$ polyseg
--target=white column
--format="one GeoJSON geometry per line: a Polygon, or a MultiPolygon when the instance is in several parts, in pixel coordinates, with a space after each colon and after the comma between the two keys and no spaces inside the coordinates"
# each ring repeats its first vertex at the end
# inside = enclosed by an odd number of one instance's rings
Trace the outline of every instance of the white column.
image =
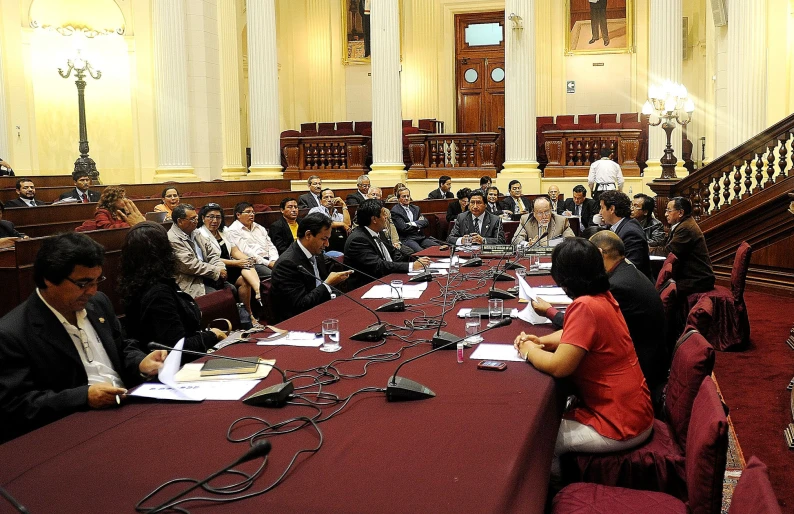
{"type": "Polygon", "coordinates": [[[191,165],[187,75],[187,62],[184,0],[154,0],[152,4],[152,15],[156,109],[158,152],[158,160],[155,175],[155,181],[178,180],[198,180],[191,165]]]}
{"type": "Polygon", "coordinates": [[[506,141],[504,169],[499,178],[499,187],[505,190],[509,181],[513,179],[521,180],[525,193],[534,193],[540,191],[540,175],[536,158],[536,55],[535,51],[536,31],[535,0],[505,0],[505,137],[506,141]],[[514,27],[514,22],[507,18],[512,14],[522,17],[523,29],[514,27]]]}
{"type": "Polygon", "coordinates": [[[339,56],[332,55],[332,41],[331,20],[331,5],[327,0],[307,0],[307,16],[306,20],[308,40],[308,62],[309,90],[309,120],[324,122],[335,122],[333,106],[335,102],[333,83],[333,63],[338,61],[339,56]]]}
{"type": "Polygon", "coordinates": [[[3,48],[0,46],[0,159],[4,160],[13,166],[14,166],[13,160],[9,154],[8,129],[8,125],[5,100],[6,98],[4,87],[3,54],[3,48]]]}
{"type": "Polygon", "coordinates": [[[249,79],[249,114],[251,157],[250,178],[279,178],[283,177],[280,156],[279,105],[278,80],[278,62],[276,38],[275,0],[258,0],[247,2],[248,73],[249,79]]]}
{"type": "MultiPolygon", "coordinates": [[[[650,0],[649,23],[649,62],[648,85],[660,85],[665,81],[670,81],[676,83],[682,83],[682,69],[683,51],[682,44],[683,32],[682,23],[683,15],[682,0],[650,0]]],[[[659,127],[649,127],[648,163],[649,167],[646,173],[659,173],[653,177],[661,175],[660,159],[663,155],[666,144],[666,136],[663,130],[659,127]]],[[[672,133],[671,142],[676,157],[682,166],[682,131],[679,125],[672,133]]],[[[684,176],[688,172],[680,165],[676,170],[678,176],[684,176]]],[[[644,95],[647,99],[647,90],[644,95]]]]}
{"type": "Polygon", "coordinates": [[[400,25],[398,0],[379,0],[371,3],[371,26],[373,127],[372,150],[373,154],[372,175],[378,177],[376,182],[383,183],[396,175],[398,180],[405,178],[402,147],[402,129],[400,62],[400,25]]]}
{"type": "Polygon", "coordinates": [[[218,19],[220,51],[221,103],[222,135],[222,150],[223,154],[222,177],[227,180],[244,178],[247,172],[243,162],[240,128],[240,94],[238,70],[240,57],[238,49],[236,2],[220,0],[218,4],[218,19]]]}

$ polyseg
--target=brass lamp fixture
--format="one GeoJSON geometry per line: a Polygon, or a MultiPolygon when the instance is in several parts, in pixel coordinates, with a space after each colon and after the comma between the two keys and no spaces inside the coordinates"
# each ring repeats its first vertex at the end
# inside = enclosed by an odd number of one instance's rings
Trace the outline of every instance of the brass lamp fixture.
{"type": "Polygon", "coordinates": [[[58,71],[62,78],[69,78],[74,70],[76,79],[75,83],[77,87],[78,95],[79,131],[79,145],[80,157],[74,162],[74,171],[87,173],[93,181],[98,182],[99,176],[95,163],[89,156],[89,144],[87,138],[87,133],[85,109],[85,100],[86,74],[95,80],[101,79],[101,71],[93,69],[90,63],[81,56],[80,50],[77,50],[77,56],[73,59],[67,61],[68,67],[66,71],[59,68],[58,71]]]}
{"type": "Polygon", "coordinates": [[[661,86],[650,86],[648,97],[643,107],[642,113],[650,116],[649,125],[654,126],[661,125],[666,134],[666,146],[663,156],[660,161],[662,172],[661,179],[678,179],[675,170],[677,161],[671,143],[671,135],[677,124],[685,127],[691,121],[695,106],[686,89],[682,84],[677,84],[666,80],[661,86]]]}

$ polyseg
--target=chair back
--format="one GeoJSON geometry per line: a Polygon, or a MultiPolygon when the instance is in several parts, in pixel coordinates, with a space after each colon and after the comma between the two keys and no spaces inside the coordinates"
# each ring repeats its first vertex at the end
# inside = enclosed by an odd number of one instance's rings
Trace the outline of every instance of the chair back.
{"type": "Polygon", "coordinates": [[[657,291],[661,291],[662,288],[667,281],[672,279],[672,274],[674,265],[677,261],[677,257],[671,252],[667,257],[664,262],[657,278],[655,286],[657,291]]]}
{"type": "Polygon", "coordinates": [[[737,250],[735,257],[731,274],[731,289],[735,304],[743,303],[743,296],[746,278],[752,253],[752,247],[744,240],[737,250]]]}
{"type": "Polygon", "coordinates": [[[724,408],[715,385],[710,377],[706,377],[701,384],[694,402],[688,432],[685,454],[685,470],[688,493],[688,512],[695,514],[709,514],[721,512],[723,484],[728,448],[728,424],[724,408]]]}
{"type": "Polygon", "coordinates": [[[76,232],[81,232],[92,231],[97,230],[96,220],[87,220],[73,230],[76,232]]]}
{"type": "Polygon", "coordinates": [[[235,329],[240,327],[239,313],[234,295],[231,289],[226,288],[201,296],[195,298],[196,303],[201,311],[202,316],[201,325],[204,328],[208,327],[213,320],[220,319],[225,319],[229,320],[235,329]]]}
{"type": "Polygon", "coordinates": [[[145,220],[159,223],[163,223],[167,215],[167,212],[152,211],[145,213],[145,220]]]}
{"type": "Polygon", "coordinates": [[[702,334],[707,335],[713,319],[714,304],[711,297],[704,294],[692,308],[691,308],[686,321],[686,327],[695,329],[702,334]]]}
{"type": "Polygon", "coordinates": [[[734,490],[728,514],[782,514],[781,510],[770,481],[766,465],[753,455],[748,462],[734,490]]]}

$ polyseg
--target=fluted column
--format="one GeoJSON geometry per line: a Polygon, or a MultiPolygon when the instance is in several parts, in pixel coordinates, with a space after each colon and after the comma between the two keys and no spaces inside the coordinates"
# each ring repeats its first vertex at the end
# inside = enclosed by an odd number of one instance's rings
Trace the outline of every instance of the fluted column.
{"type": "Polygon", "coordinates": [[[155,0],[152,4],[152,20],[157,138],[158,143],[157,166],[154,179],[158,181],[175,180],[198,180],[191,163],[187,76],[187,60],[185,26],[185,9],[183,0],[155,0]]]}
{"type": "MultiPolygon", "coordinates": [[[[536,115],[545,116],[555,115],[552,105],[552,99],[554,95],[552,77],[553,61],[554,53],[550,51],[542,51],[536,54],[536,115]]],[[[536,26],[536,48],[548,48],[548,42],[554,41],[553,33],[554,23],[541,23],[536,26]]],[[[552,0],[536,0],[536,7],[537,19],[544,20],[553,20],[552,13],[552,0]]]]}
{"type": "Polygon", "coordinates": [[[326,0],[307,0],[307,16],[306,20],[308,43],[309,109],[309,120],[324,122],[335,122],[333,105],[335,100],[334,96],[332,67],[339,57],[332,54],[331,13],[330,3],[326,0]]]}
{"type": "Polygon", "coordinates": [[[504,170],[500,175],[499,186],[505,190],[508,181],[514,179],[521,180],[525,192],[533,193],[540,190],[540,175],[536,158],[536,105],[535,0],[505,0],[505,137],[506,141],[504,170]],[[514,28],[514,23],[507,18],[514,13],[523,19],[523,29],[514,28]]]}
{"type": "Polygon", "coordinates": [[[247,18],[249,97],[250,101],[249,114],[251,158],[250,178],[281,178],[280,149],[278,75],[275,4],[275,0],[257,0],[247,2],[247,18]]]}
{"type": "Polygon", "coordinates": [[[237,18],[235,2],[220,0],[218,4],[218,20],[220,51],[220,55],[222,142],[223,155],[222,178],[227,179],[239,179],[245,177],[247,171],[243,162],[243,156],[240,129],[240,95],[238,69],[238,65],[240,57],[238,49],[237,26],[237,18]]]}
{"type": "Polygon", "coordinates": [[[0,45],[0,159],[5,160],[14,167],[11,156],[9,155],[8,128],[6,110],[4,86],[3,54],[4,49],[0,45]]]}
{"type": "MultiPolygon", "coordinates": [[[[650,0],[649,23],[649,62],[648,85],[660,85],[665,81],[677,83],[682,83],[682,63],[683,59],[682,38],[682,21],[683,15],[682,0],[650,0]]],[[[666,144],[666,136],[661,127],[649,127],[648,163],[649,167],[646,173],[661,175],[660,159],[663,155],[666,144]]],[[[680,125],[672,133],[671,143],[679,163],[683,165],[682,131],[680,125]]],[[[679,166],[675,169],[679,177],[685,176],[687,172],[683,167],[679,166]]],[[[647,90],[644,95],[647,99],[647,90]]]]}
{"type": "Polygon", "coordinates": [[[402,129],[400,65],[400,26],[398,0],[379,0],[371,3],[371,28],[372,72],[373,132],[372,147],[373,155],[372,174],[378,177],[378,181],[384,181],[399,175],[398,180],[404,177],[404,165],[402,157],[402,129]]]}

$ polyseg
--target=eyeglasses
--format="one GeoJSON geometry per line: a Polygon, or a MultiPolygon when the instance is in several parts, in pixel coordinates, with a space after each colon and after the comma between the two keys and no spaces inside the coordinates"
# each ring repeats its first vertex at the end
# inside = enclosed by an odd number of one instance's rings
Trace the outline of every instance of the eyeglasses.
{"type": "Polygon", "coordinates": [[[252,215],[254,215],[255,212],[252,210],[246,210],[241,213],[241,214],[252,215]]]}
{"type": "Polygon", "coordinates": [[[210,220],[218,220],[222,219],[222,216],[218,215],[207,215],[203,218],[210,220]]]}
{"type": "Polygon", "coordinates": [[[549,210],[545,211],[536,211],[535,214],[542,217],[548,217],[551,215],[551,211],[549,210]]]}
{"type": "Polygon", "coordinates": [[[183,218],[190,223],[198,223],[198,216],[194,216],[194,217],[187,218],[183,218]]]}
{"type": "Polygon", "coordinates": [[[91,286],[96,286],[100,283],[105,281],[106,277],[103,275],[94,280],[82,280],[76,281],[66,276],[66,280],[72,283],[76,286],[81,289],[85,289],[91,286]]]}
{"type": "Polygon", "coordinates": [[[87,335],[84,330],[80,327],[79,332],[80,342],[85,353],[86,359],[89,363],[92,363],[94,358],[93,353],[88,343],[88,339],[87,335]]]}
{"type": "Polygon", "coordinates": [[[667,208],[666,210],[665,208],[665,213],[669,213],[681,210],[679,209],[672,208],[674,209],[667,208]]]}

